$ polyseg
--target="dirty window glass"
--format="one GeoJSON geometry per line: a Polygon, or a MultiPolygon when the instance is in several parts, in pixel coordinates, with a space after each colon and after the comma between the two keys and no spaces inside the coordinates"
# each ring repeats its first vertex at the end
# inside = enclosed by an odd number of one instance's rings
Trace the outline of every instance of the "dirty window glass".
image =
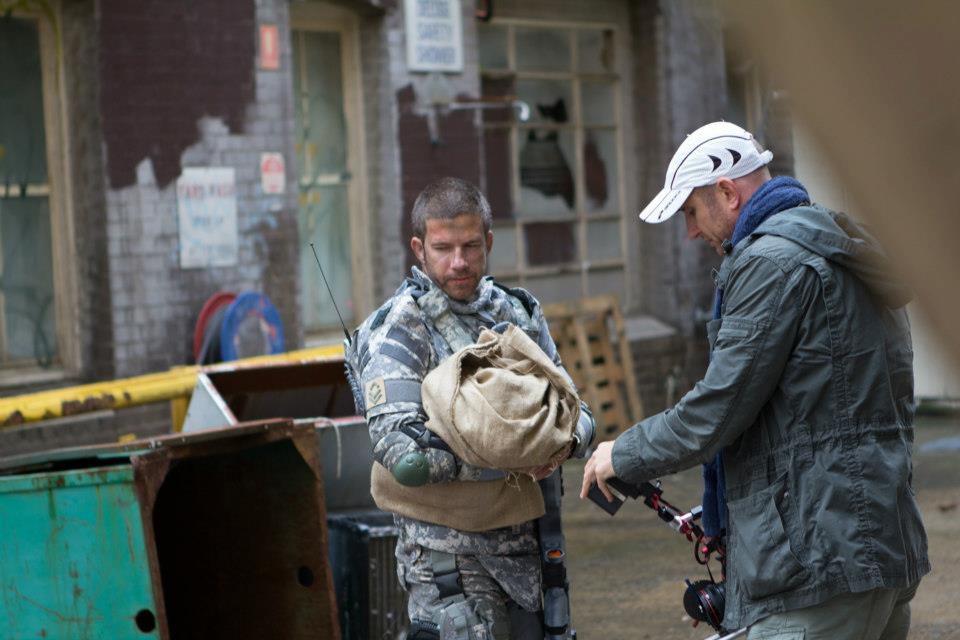
{"type": "Polygon", "coordinates": [[[539,79],[521,79],[516,82],[518,98],[526,102],[531,108],[530,123],[536,123],[565,124],[573,118],[571,95],[572,97],[571,82],[567,80],[539,79]]]}
{"type": "Polygon", "coordinates": [[[515,27],[515,38],[517,70],[522,71],[571,71],[570,31],[566,30],[543,28],[531,28],[515,27]]]}
{"type": "Polygon", "coordinates": [[[525,226],[527,262],[533,266],[569,264],[577,260],[576,223],[536,223],[525,226]]]}
{"type": "Polygon", "coordinates": [[[301,269],[304,274],[309,274],[309,279],[305,280],[303,295],[306,327],[339,326],[339,321],[326,289],[320,278],[315,258],[308,245],[313,242],[336,301],[345,320],[353,317],[352,283],[350,275],[350,244],[347,193],[346,185],[316,187],[301,197],[300,233],[301,243],[308,249],[301,252],[301,269]]]}
{"type": "Polygon", "coordinates": [[[504,272],[515,272],[518,267],[518,259],[516,243],[516,229],[511,226],[497,226],[494,230],[494,241],[490,256],[490,268],[493,271],[504,272]]]}
{"type": "Polygon", "coordinates": [[[587,226],[587,238],[588,256],[590,260],[599,261],[619,258],[621,254],[621,228],[619,220],[590,221],[587,226]]]}
{"type": "Polygon", "coordinates": [[[581,84],[582,121],[586,125],[613,125],[615,121],[614,104],[615,96],[614,83],[606,81],[591,81],[583,80],[581,84]]]}
{"type": "Polygon", "coordinates": [[[531,276],[526,279],[522,286],[526,287],[533,291],[540,302],[544,304],[565,301],[580,297],[582,288],[581,277],[579,273],[563,273],[555,275],[545,275],[531,276]]]}
{"type": "Polygon", "coordinates": [[[577,37],[578,45],[578,63],[579,71],[591,73],[612,73],[615,69],[614,33],[612,29],[601,30],[597,29],[583,29],[578,31],[577,37]]]}
{"type": "Polygon", "coordinates": [[[302,168],[309,175],[342,172],[346,163],[346,135],[340,57],[340,34],[335,32],[297,32],[296,36],[299,40],[294,78],[298,155],[301,160],[302,168]]]}
{"type": "Polygon", "coordinates": [[[51,244],[51,235],[39,35],[35,21],[7,17],[0,20],[0,248],[2,264],[0,278],[0,362],[32,361],[46,367],[55,361],[57,350],[51,244]]]}
{"type": "Polygon", "coordinates": [[[335,308],[320,274],[310,243],[314,243],[318,256],[343,317],[348,324],[354,316],[349,198],[348,191],[351,179],[347,163],[347,127],[344,111],[344,94],[341,70],[341,35],[333,31],[295,31],[292,35],[297,159],[299,195],[300,271],[303,285],[302,308],[305,328],[310,332],[340,325],[335,308]]]}
{"type": "Polygon", "coordinates": [[[511,242],[521,241],[519,255],[510,247],[499,245],[501,253],[490,260],[495,275],[518,279],[523,286],[529,286],[541,300],[566,300],[598,294],[593,284],[601,285],[604,293],[622,293],[625,254],[622,249],[622,218],[620,150],[621,90],[616,70],[614,25],[537,24],[527,20],[495,19],[492,24],[479,26],[482,94],[488,100],[516,98],[530,106],[530,120],[522,121],[514,111],[489,109],[483,113],[484,141],[482,188],[488,195],[497,221],[496,238],[509,234],[511,242]]]}
{"type": "Polygon", "coordinates": [[[615,131],[610,129],[585,129],[583,137],[583,171],[586,209],[588,213],[603,212],[616,212],[619,207],[618,187],[619,181],[617,155],[617,143],[615,131]]]}
{"type": "Polygon", "coordinates": [[[519,142],[520,199],[517,214],[523,217],[537,217],[575,214],[575,193],[574,162],[572,132],[560,130],[528,129],[520,132],[522,138],[519,142]]]}
{"type": "Polygon", "coordinates": [[[508,69],[507,36],[507,27],[488,25],[482,23],[478,25],[479,43],[479,58],[481,68],[485,70],[496,69],[508,69]]]}

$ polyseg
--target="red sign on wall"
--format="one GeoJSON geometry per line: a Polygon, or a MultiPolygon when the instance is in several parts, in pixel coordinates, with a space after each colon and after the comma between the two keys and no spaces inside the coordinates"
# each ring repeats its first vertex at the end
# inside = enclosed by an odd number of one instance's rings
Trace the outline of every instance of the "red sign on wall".
{"type": "Polygon", "coordinates": [[[285,175],[284,160],[282,154],[278,153],[263,153],[261,156],[260,168],[261,172],[261,186],[265,194],[283,194],[285,190],[285,175]]]}
{"type": "Polygon", "coordinates": [[[279,35],[277,25],[268,25],[264,24],[259,26],[260,38],[260,69],[271,70],[279,69],[279,35]]]}

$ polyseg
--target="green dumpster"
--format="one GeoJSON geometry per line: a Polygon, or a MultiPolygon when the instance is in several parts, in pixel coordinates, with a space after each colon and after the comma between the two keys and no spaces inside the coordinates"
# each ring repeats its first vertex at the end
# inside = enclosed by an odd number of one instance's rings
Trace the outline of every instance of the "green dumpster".
{"type": "Polygon", "coordinates": [[[339,631],[327,551],[327,533],[322,477],[313,426],[275,420],[192,434],[166,436],[135,443],[76,448],[0,460],[0,638],[124,639],[245,638],[338,638],[339,631]]]}

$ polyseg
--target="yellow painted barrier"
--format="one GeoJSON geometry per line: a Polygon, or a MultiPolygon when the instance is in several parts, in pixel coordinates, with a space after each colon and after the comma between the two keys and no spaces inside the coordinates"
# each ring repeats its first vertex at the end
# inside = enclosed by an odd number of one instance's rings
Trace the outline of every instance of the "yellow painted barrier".
{"type": "MultiPolygon", "coordinates": [[[[115,380],[62,388],[0,399],[0,428],[105,409],[117,409],[168,400],[184,400],[173,405],[173,413],[186,410],[186,401],[193,391],[201,366],[174,367],[168,372],[150,374],[115,380]]],[[[244,359],[202,367],[204,371],[220,371],[267,363],[292,362],[342,356],[343,350],[342,345],[330,345],[277,354],[244,359]]],[[[177,424],[176,415],[173,424],[177,424]]]]}

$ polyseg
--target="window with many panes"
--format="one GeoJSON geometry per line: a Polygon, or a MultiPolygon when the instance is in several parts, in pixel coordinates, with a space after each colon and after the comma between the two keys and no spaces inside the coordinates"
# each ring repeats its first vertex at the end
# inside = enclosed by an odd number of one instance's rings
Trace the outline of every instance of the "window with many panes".
{"type": "Polygon", "coordinates": [[[479,26],[479,47],[484,99],[518,99],[530,105],[530,119],[523,123],[509,109],[483,111],[484,185],[493,210],[495,242],[491,258],[491,271],[500,279],[528,287],[545,302],[609,293],[621,295],[624,288],[624,255],[619,96],[620,88],[615,57],[615,29],[611,26],[557,24],[505,20],[479,26]]]}
{"type": "Polygon", "coordinates": [[[46,368],[59,362],[55,297],[51,219],[51,188],[47,160],[47,140],[44,113],[43,66],[41,62],[41,26],[38,20],[7,15],[0,18],[0,367],[39,365],[46,368]]]}

